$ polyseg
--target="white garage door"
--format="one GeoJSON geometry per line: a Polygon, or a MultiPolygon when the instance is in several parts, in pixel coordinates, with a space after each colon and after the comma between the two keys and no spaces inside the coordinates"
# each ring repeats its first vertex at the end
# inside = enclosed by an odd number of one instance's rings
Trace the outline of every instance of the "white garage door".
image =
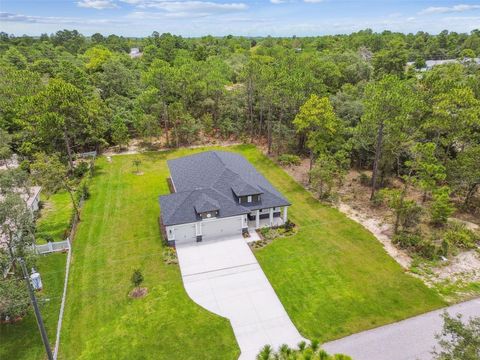
{"type": "Polygon", "coordinates": [[[202,222],[202,240],[206,240],[235,235],[240,235],[242,232],[242,221],[241,217],[235,217],[233,218],[226,218],[218,219],[211,221],[206,221],[202,222]]]}
{"type": "Polygon", "coordinates": [[[195,224],[184,224],[186,225],[181,225],[175,226],[175,243],[178,244],[183,243],[192,242],[196,241],[195,230],[195,224]]]}

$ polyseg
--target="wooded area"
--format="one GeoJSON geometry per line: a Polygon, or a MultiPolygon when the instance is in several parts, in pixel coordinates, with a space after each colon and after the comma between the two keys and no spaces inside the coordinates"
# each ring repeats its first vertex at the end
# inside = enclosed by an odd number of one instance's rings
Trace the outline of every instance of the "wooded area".
{"type": "MultiPolygon", "coordinates": [[[[375,33],[368,29],[354,34],[299,38],[272,38],[216,37],[188,38],[155,32],[147,38],[128,38],[95,34],[90,37],[68,30],[38,37],[0,35],[0,162],[7,163],[14,153],[19,159],[20,169],[1,172],[2,194],[16,187],[27,187],[33,182],[43,186],[47,194],[64,188],[69,194],[78,217],[77,199],[89,189],[80,180],[87,169],[76,161],[76,154],[110,147],[125,148],[132,139],[141,140],[147,147],[174,147],[223,139],[256,143],[265,147],[266,152],[287,164],[298,162],[300,157],[309,156],[309,185],[324,200],[334,200],[336,188],[350,169],[366,171],[359,180],[370,187],[372,207],[384,203],[393,211],[395,240],[401,247],[410,249],[429,259],[447,256],[452,247],[471,248],[478,242],[478,236],[463,228],[447,226],[447,220],[456,209],[479,216],[480,156],[480,30],[466,34],[444,31],[437,35],[425,33],[405,34],[388,32],[375,33]],[[428,59],[457,59],[452,63],[424,69],[428,59]],[[411,197],[412,189],[423,194],[420,203],[411,197]],[[423,222],[432,228],[426,232],[416,226],[423,222]],[[402,186],[392,186],[392,180],[400,181],[402,186]],[[130,54],[131,48],[138,48],[139,52],[130,54]]],[[[31,244],[31,223],[25,220],[25,244],[31,244]]],[[[10,206],[5,202],[3,218],[11,217],[10,206]]],[[[11,198],[21,212],[19,201],[11,198]]]]}

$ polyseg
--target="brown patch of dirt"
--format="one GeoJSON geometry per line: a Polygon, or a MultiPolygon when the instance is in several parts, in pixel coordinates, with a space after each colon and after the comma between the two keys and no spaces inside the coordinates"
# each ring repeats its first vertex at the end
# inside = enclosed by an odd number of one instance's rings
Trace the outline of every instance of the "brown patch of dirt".
{"type": "Polygon", "coordinates": [[[141,298],[147,295],[148,291],[148,289],[143,287],[137,287],[139,288],[134,288],[131,292],[130,290],[129,297],[132,298],[141,298]]]}
{"type": "MultiPolygon", "coordinates": [[[[132,139],[127,147],[120,149],[117,147],[106,148],[102,155],[109,156],[138,154],[145,151],[167,151],[175,148],[165,147],[166,140],[162,137],[154,138],[147,144],[142,139],[132,139]]],[[[201,135],[196,144],[185,146],[181,146],[178,148],[185,148],[192,149],[211,146],[217,146],[224,147],[244,144],[234,139],[220,139],[203,135],[201,135]]]]}
{"type": "Polygon", "coordinates": [[[438,281],[448,280],[453,282],[460,281],[466,281],[471,282],[480,281],[480,256],[476,250],[470,250],[461,253],[453,257],[446,265],[433,268],[432,270],[438,281]]]}
{"type": "Polygon", "coordinates": [[[308,185],[308,175],[310,168],[310,163],[308,158],[304,159],[302,159],[300,164],[298,165],[289,166],[283,167],[286,172],[297,181],[297,182],[305,187],[308,185]]]}

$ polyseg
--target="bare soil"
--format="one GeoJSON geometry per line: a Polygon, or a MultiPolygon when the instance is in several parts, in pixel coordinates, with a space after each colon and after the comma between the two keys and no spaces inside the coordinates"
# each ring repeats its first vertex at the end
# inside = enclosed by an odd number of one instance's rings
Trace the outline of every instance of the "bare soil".
{"type": "Polygon", "coordinates": [[[134,288],[134,289],[130,291],[129,296],[131,298],[141,298],[147,295],[148,291],[148,289],[143,287],[137,287],[139,288],[134,288]]]}
{"type": "MultiPolygon", "coordinates": [[[[147,151],[165,151],[173,149],[165,146],[166,142],[163,137],[151,138],[147,143],[141,139],[132,139],[127,147],[120,148],[116,146],[105,149],[103,155],[107,156],[124,155],[129,155],[138,154],[147,151]]],[[[198,139],[194,144],[183,147],[192,149],[210,146],[219,146],[224,147],[243,144],[235,139],[228,139],[224,140],[211,137],[207,137],[202,135],[198,139]]]]}

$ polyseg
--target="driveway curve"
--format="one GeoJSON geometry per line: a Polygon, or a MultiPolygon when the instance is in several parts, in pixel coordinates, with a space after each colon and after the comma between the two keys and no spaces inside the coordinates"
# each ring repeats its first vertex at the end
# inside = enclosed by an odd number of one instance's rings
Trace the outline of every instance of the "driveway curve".
{"type": "Polygon", "coordinates": [[[295,347],[303,339],[289,317],[249,247],[243,238],[239,236],[220,240],[178,245],[177,252],[184,285],[186,291],[192,300],[209,311],[229,319],[241,351],[240,359],[250,360],[255,358],[260,349],[266,344],[270,344],[274,349],[284,344],[295,347]]]}

